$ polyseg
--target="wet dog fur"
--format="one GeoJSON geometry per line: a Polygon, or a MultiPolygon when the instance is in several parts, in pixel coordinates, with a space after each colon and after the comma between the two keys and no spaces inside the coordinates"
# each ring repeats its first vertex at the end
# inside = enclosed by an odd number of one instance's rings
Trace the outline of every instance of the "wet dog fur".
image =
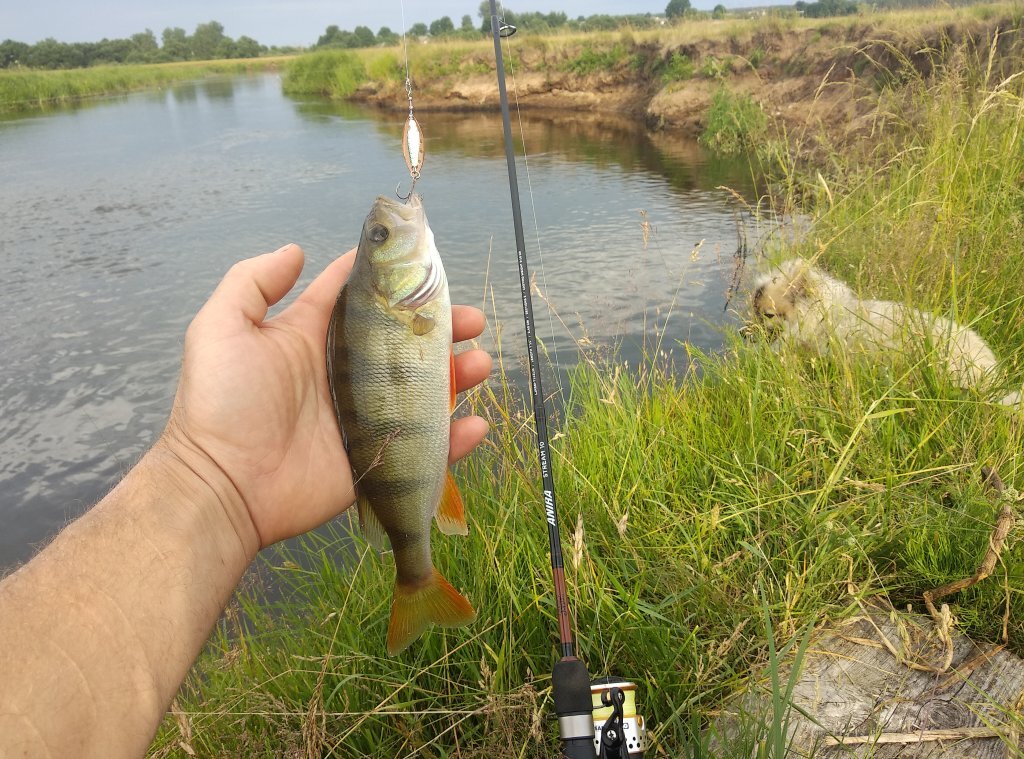
{"type": "MultiPolygon", "coordinates": [[[[836,344],[851,352],[875,354],[902,351],[914,340],[922,347],[931,348],[954,382],[962,388],[986,392],[1000,381],[997,359],[985,340],[973,330],[947,319],[891,301],[859,299],[849,286],[802,259],[789,259],[759,276],[753,284],[752,310],[755,324],[774,342],[795,344],[824,355],[836,344]]],[[[1013,392],[1001,399],[1001,403],[1012,406],[1021,404],[1021,393],[1013,392]]]]}

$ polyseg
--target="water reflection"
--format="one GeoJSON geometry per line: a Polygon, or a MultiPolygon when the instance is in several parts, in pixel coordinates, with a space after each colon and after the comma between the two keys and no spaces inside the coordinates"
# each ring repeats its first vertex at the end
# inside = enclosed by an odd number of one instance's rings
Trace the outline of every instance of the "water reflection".
{"type": "MultiPolygon", "coordinates": [[[[710,189],[725,185],[744,195],[752,192],[754,182],[747,158],[716,156],[708,153],[696,141],[673,134],[647,132],[636,120],[612,114],[527,109],[514,124],[513,135],[518,159],[555,155],[572,163],[587,163],[599,168],[617,167],[628,172],[647,172],[667,179],[677,189],[710,189]]],[[[473,158],[491,158],[504,156],[503,133],[499,116],[491,112],[472,112],[456,113],[430,112],[420,116],[427,138],[428,157],[437,151],[473,158]]],[[[320,124],[329,124],[335,119],[372,121],[383,136],[400,146],[404,125],[404,113],[383,113],[353,104],[300,101],[296,105],[296,113],[320,124]]]]}
{"type": "MultiPolygon", "coordinates": [[[[195,102],[198,98],[200,83],[196,82],[184,82],[186,83],[176,84],[169,88],[169,96],[176,102],[180,104],[187,104],[195,102]]],[[[155,97],[163,97],[159,95],[155,97]]]]}
{"type": "Polygon", "coordinates": [[[234,96],[236,79],[224,77],[226,78],[216,78],[203,80],[200,84],[202,91],[207,98],[212,99],[230,99],[234,96]]]}

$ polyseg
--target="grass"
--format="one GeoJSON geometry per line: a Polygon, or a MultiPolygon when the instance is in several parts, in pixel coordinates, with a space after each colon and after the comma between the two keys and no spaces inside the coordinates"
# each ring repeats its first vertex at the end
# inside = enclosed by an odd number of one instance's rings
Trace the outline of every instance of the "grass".
{"type": "Polygon", "coordinates": [[[691,59],[686,55],[676,50],[670,57],[662,72],[662,83],[666,85],[678,81],[682,81],[690,79],[694,76],[695,71],[695,67],[691,59]]]}
{"type": "Polygon", "coordinates": [[[124,93],[137,90],[158,88],[175,82],[191,80],[216,75],[233,75],[277,68],[283,65],[287,58],[268,58],[142,65],[120,65],[98,66],[85,69],[47,71],[22,69],[0,69],[0,111],[21,111],[58,106],[92,97],[124,93]]]}
{"type": "MultiPolygon", "coordinates": [[[[793,680],[780,677],[783,660],[800,659],[814,627],[857,608],[847,583],[852,577],[858,595],[921,608],[921,591],[972,574],[986,547],[995,509],[980,485],[979,467],[992,464],[1011,486],[1022,481],[1022,425],[1003,409],[954,387],[926,358],[910,354],[871,364],[841,354],[825,359],[730,340],[726,351],[714,356],[690,351],[693,370],[679,377],[657,360],[633,369],[585,360],[574,374],[554,444],[567,576],[583,656],[593,675],[616,673],[636,681],[657,754],[701,756],[713,714],[763,666],[774,682],[767,720],[739,738],[759,756],[783,756],[793,680]]],[[[434,537],[436,565],[477,607],[480,619],[468,630],[433,630],[396,659],[383,655],[393,570],[341,523],[290,552],[272,553],[267,562],[285,596],[276,603],[247,591],[200,661],[152,748],[153,756],[495,756],[555,756],[549,676],[556,652],[546,537],[530,415],[503,375],[472,402],[492,423],[491,441],[457,469],[472,524],[468,539],[434,537]]],[[[912,82],[903,102],[914,117],[873,153],[874,162],[816,175],[789,173],[787,189],[813,222],[805,234],[776,241],[773,255],[808,255],[869,293],[910,301],[976,325],[1019,381],[1024,372],[1021,234],[1024,229],[1024,98],[1019,77],[1002,80],[989,69],[953,66],[933,81],[912,82]]],[[[1024,546],[1011,541],[997,576],[950,599],[961,630],[983,640],[998,640],[1008,603],[1010,649],[1024,650],[1024,546]]]]}
{"type": "MultiPolygon", "coordinates": [[[[283,91],[287,94],[319,95],[335,99],[343,99],[349,97],[362,84],[368,80],[367,68],[362,58],[354,53],[346,50],[325,50],[302,56],[291,63],[287,69],[283,83],[283,91]]],[[[390,77],[396,75],[389,60],[385,59],[375,65],[375,70],[390,77]]]]}
{"type": "Polygon", "coordinates": [[[723,155],[731,155],[754,152],[759,144],[764,143],[768,128],[768,119],[763,110],[750,95],[733,92],[723,85],[715,94],[706,117],[707,124],[699,139],[700,143],[714,152],[723,155]]]}
{"type": "Polygon", "coordinates": [[[615,43],[611,48],[603,49],[590,44],[585,44],[578,54],[564,64],[564,69],[580,76],[584,76],[597,72],[610,69],[616,66],[627,58],[627,47],[620,43],[615,43]]]}
{"type": "MultiPolygon", "coordinates": [[[[298,57],[286,68],[283,87],[286,94],[315,94],[338,100],[348,99],[361,85],[369,82],[403,88],[406,74],[405,49],[399,46],[361,50],[320,50],[298,57]]],[[[415,44],[409,48],[409,68],[419,80],[434,83],[456,75],[464,76],[489,72],[494,50],[482,41],[478,43],[440,42],[425,45],[415,44]]]]}

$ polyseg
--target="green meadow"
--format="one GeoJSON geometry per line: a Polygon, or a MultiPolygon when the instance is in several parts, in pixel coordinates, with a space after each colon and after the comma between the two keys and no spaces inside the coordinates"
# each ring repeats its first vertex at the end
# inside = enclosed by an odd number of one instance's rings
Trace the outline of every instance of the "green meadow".
{"type": "MultiPolygon", "coordinates": [[[[639,683],[639,711],[647,717],[655,756],[703,756],[713,718],[730,696],[779,663],[772,652],[871,600],[923,611],[922,591],[973,573],[986,548],[997,507],[981,485],[980,467],[993,466],[1011,488],[1022,483],[1022,418],[978,395],[960,390],[939,370],[926,348],[871,362],[839,352],[827,358],[744,341],[730,331],[724,351],[708,356],[688,349],[693,369],[681,376],[668,370],[655,343],[644,367],[630,367],[586,352],[562,398],[566,412],[555,422],[555,460],[567,578],[582,654],[593,675],[616,673],[639,683]]],[[[471,521],[468,538],[434,537],[435,564],[478,608],[478,622],[458,631],[433,630],[397,658],[383,652],[394,572],[389,557],[379,557],[341,521],[296,548],[264,556],[278,594],[269,599],[257,585],[241,593],[183,689],[151,750],[153,756],[526,757],[555,756],[557,727],[551,712],[550,673],[558,647],[531,412],[502,374],[465,403],[492,420],[490,441],[456,469],[471,521]]],[[[770,177],[771,192],[754,211],[800,212],[800,229],[777,234],[763,252],[771,258],[805,255],[868,295],[897,300],[969,323],[988,340],[1018,387],[1024,375],[1024,80],[965,50],[927,77],[904,78],[892,92],[889,124],[856,159],[836,152],[810,166],[783,141],[761,143],[753,162],[770,177]]],[[[1007,613],[1009,648],[1019,654],[1024,646],[1024,550],[1013,534],[991,578],[949,599],[958,629],[980,640],[999,641],[1007,613]]],[[[772,741],[748,734],[745,755],[783,756],[778,716],[772,741]]]]}

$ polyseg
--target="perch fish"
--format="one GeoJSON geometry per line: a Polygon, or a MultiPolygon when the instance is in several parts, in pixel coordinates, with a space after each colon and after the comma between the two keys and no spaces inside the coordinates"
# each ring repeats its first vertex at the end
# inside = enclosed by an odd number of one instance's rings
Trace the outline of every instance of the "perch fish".
{"type": "Polygon", "coordinates": [[[390,544],[397,569],[386,648],[393,656],[416,640],[430,623],[453,627],[467,625],[476,618],[472,606],[434,567],[429,539],[434,517],[442,533],[468,534],[463,502],[448,467],[450,417],[455,399],[451,312],[446,275],[418,194],[412,194],[406,204],[379,196],[365,220],[351,276],[340,291],[330,322],[327,340],[328,379],[337,417],[345,436],[356,484],[358,513],[366,539],[383,551],[390,544]]]}

